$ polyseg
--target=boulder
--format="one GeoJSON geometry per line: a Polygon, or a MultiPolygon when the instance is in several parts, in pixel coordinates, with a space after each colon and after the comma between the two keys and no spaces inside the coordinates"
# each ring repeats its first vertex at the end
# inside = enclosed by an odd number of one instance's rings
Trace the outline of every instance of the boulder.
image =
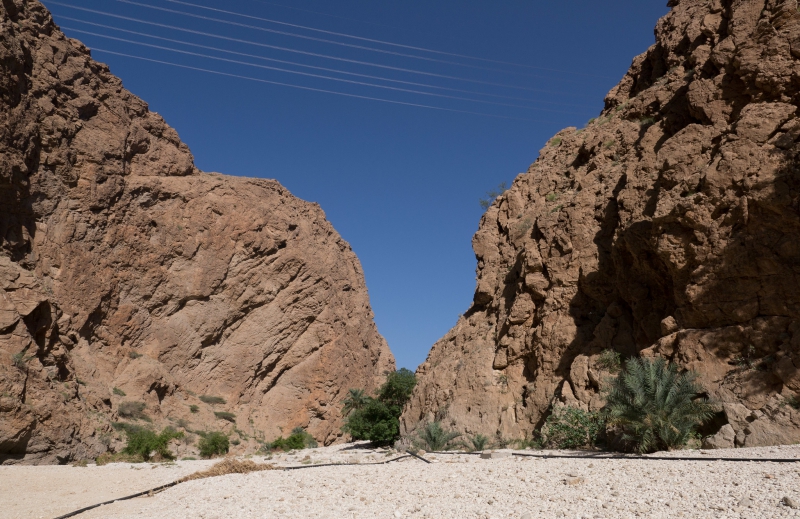
{"type": "Polygon", "coordinates": [[[714,435],[703,439],[702,443],[702,447],[708,449],[716,449],[735,448],[735,443],[736,433],[730,424],[726,424],[714,435]]]}

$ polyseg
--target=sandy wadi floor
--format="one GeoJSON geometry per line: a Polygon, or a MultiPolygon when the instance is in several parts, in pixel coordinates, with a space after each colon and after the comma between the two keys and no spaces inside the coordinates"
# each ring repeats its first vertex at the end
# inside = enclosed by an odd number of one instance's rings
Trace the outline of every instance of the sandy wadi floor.
{"type": "MultiPolygon", "coordinates": [[[[800,446],[708,451],[680,451],[666,456],[796,458],[798,463],[608,459],[588,455],[581,459],[550,459],[511,457],[488,460],[465,454],[429,455],[432,465],[410,458],[384,465],[366,465],[397,456],[387,451],[365,449],[360,446],[346,445],[304,451],[267,459],[254,457],[252,461],[272,463],[282,467],[303,466],[301,470],[275,470],[186,482],[153,496],[119,502],[81,514],[80,518],[337,518],[610,518],[643,517],[654,518],[757,518],[800,517],[800,510],[782,504],[785,497],[800,503],[800,446]],[[358,466],[314,466],[314,464],[358,461],[358,466]]],[[[0,466],[0,518],[51,518],[87,505],[148,489],[213,465],[208,461],[182,461],[171,464],[113,464],[102,467],[40,466],[0,466]]],[[[539,454],[544,451],[518,451],[539,454]]]]}

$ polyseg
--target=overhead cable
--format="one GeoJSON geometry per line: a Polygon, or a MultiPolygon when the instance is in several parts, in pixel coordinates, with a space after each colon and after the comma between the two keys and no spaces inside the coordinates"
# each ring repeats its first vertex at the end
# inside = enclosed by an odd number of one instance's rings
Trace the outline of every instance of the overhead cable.
{"type": "MultiPolygon", "coordinates": [[[[61,17],[61,18],[89,25],[96,26],[116,31],[194,47],[262,60],[342,74],[390,82],[463,93],[486,96],[497,98],[533,102],[543,102],[529,99],[452,88],[428,84],[394,79],[322,67],[310,65],[252,54],[239,52],[185,41],[162,37],[154,35],[81,20],[69,17],[61,17]]],[[[543,111],[581,115],[580,113],[531,107],[522,105],[507,105],[517,107],[543,111]]],[[[104,35],[72,28],[65,28],[77,32],[95,36],[112,38],[104,35]]],[[[560,104],[545,102],[543,104],[560,104]]],[[[123,39],[120,41],[131,42],[123,39]]]]}
{"type": "MultiPolygon", "coordinates": [[[[117,2],[129,4],[151,9],[213,22],[260,31],[314,41],[374,52],[433,62],[483,70],[500,71],[497,69],[445,60],[409,54],[342,42],[283,31],[247,24],[205,16],[174,9],[170,9],[139,2],[132,0],[116,0],[117,2]]],[[[543,79],[553,79],[565,82],[576,83],[579,81],[528,74],[524,74],[525,76],[543,79]]],[[[520,74],[516,72],[505,71],[514,74],[520,74]]]]}
{"type": "Polygon", "coordinates": [[[477,60],[491,63],[555,72],[608,79],[613,79],[603,76],[599,76],[583,73],[535,66],[462,54],[442,51],[423,47],[419,47],[363,37],[296,24],[289,23],[277,20],[231,11],[201,5],[179,0],[166,0],[168,2],[237,16],[311,31],[391,46],[455,57],[477,60]]]}
{"type": "Polygon", "coordinates": [[[332,94],[347,97],[388,103],[398,105],[417,107],[449,112],[483,116],[495,118],[528,122],[536,122],[553,123],[551,121],[523,118],[463,110],[387,99],[312,87],[257,78],[186,65],[124,53],[94,47],[93,51],[101,52],[175,67],[229,77],[282,86],[304,90],[332,94]]]}
{"type": "Polygon", "coordinates": [[[72,28],[63,27],[71,31],[142,46],[188,55],[230,63],[315,78],[352,84],[374,88],[378,88],[420,95],[424,95],[448,99],[517,108],[522,108],[531,110],[582,115],[577,113],[537,108],[507,103],[474,99],[465,97],[448,95],[377,84],[329,76],[258,64],[188,51],[126,39],[72,28]]]}
{"type": "Polygon", "coordinates": [[[563,91],[555,91],[479,80],[422,71],[345,58],[273,45],[236,38],[229,37],[207,32],[188,29],[182,27],[159,23],[97,10],[75,6],[54,0],[50,0],[47,5],[57,5],[77,10],[110,17],[178,31],[208,37],[288,52],[361,65],[440,78],[498,87],[559,95],[566,95],[563,91]]]}

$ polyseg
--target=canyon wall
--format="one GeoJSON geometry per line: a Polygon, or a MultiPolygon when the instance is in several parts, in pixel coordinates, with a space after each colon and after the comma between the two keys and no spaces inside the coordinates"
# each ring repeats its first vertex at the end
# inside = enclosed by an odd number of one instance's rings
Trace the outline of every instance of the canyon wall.
{"type": "Polygon", "coordinates": [[[629,72],[606,97],[604,111],[583,129],[566,128],[548,142],[533,165],[488,209],[472,242],[477,260],[477,286],[471,307],[448,334],[435,344],[417,373],[419,382],[402,420],[407,433],[423,421],[438,419],[463,432],[522,439],[540,427],[554,404],[562,403],[596,411],[604,405],[600,388],[609,373],[598,359],[605,349],[627,356],[662,356],[698,372],[707,393],[724,411],[713,425],[724,430],[711,443],[717,446],[746,446],[800,442],[800,413],[794,409],[800,389],[800,119],[800,13],[795,0],[670,0],[671,12],[657,23],[655,45],[634,60],[629,72]]]}
{"type": "Polygon", "coordinates": [[[328,444],[341,437],[341,402],[350,387],[375,388],[395,361],[375,326],[360,263],[348,244],[337,234],[318,205],[296,199],[276,181],[231,177],[200,172],[179,135],[135,96],[78,41],[64,37],[41,2],[34,0],[2,0],[0,7],[0,463],[60,463],[94,457],[122,443],[110,423],[127,419],[136,423],[137,405],[156,428],[170,424],[192,430],[226,430],[240,443],[234,450],[252,449],[296,427],[304,427],[320,441],[328,444]],[[234,413],[234,423],[216,417],[215,412],[234,413]]]}

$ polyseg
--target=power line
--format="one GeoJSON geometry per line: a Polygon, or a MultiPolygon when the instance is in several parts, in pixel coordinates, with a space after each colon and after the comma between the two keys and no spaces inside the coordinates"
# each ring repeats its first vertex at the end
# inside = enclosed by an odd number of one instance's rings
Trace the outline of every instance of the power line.
{"type": "Polygon", "coordinates": [[[328,17],[351,21],[365,24],[401,30],[408,30],[401,27],[374,22],[343,16],[306,9],[289,6],[264,0],[251,0],[259,3],[292,10],[310,13],[328,17]]]}
{"type": "MultiPolygon", "coordinates": [[[[115,0],[118,2],[174,14],[191,17],[208,21],[282,35],[363,50],[404,57],[464,67],[485,70],[507,72],[513,74],[520,74],[516,72],[506,71],[474,65],[421,56],[403,53],[359,45],[351,44],[320,38],[309,36],[252,25],[209,17],[178,10],[155,6],[130,0],[115,0]]],[[[540,76],[529,74],[524,74],[525,76],[543,79],[553,79],[564,82],[577,83],[577,81],[558,78],[540,76]]]]}
{"type": "Polygon", "coordinates": [[[476,60],[492,63],[555,72],[591,77],[604,77],[583,73],[547,68],[473,56],[402,44],[381,40],[368,38],[345,33],[336,32],[302,25],[289,23],[277,20],[230,11],[196,4],[180,0],[166,0],[168,2],[237,16],[306,30],[364,41],[413,50],[428,52],[443,55],[476,60]]]}
{"type": "Polygon", "coordinates": [[[67,27],[63,28],[76,32],[123,42],[193,56],[241,65],[316,78],[347,83],[375,88],[379,88],[408,93],[484,104],[558,113],[566,113],[577,115],[582,115],[574,112],[567,112],[529,107],[507,103],[503,103],[435,93],[377,84],[340,78],[270,66],[257,64],[198,53],[121,38],[67,27]]]}
{"type": "Polygon", "coordinates": [[[383,102],[393,104],[424,108],[450,112],[459,113],[528,122],[536,122],[553,123],[550,121],[512,117],[486,113],[461,110],[422,104],[399,101],[360,95],[287,83],[268,80],[246,76],[186,65],[107,50],[100,48],[94,48],[93,51],[131,58],[191,70],[263,83],[289,87],[304,90],[338,95],[348,97],[383,102]]]}
{"type": "MultiPolygon", "coordinates": [[[[194,47],[279,63],[325,71],[384,81],[443,90],[504,99],[524,101],[545,104],[559,105],[580,107],[580,105],[542,101],[516,97],[452,88],[429,84],[388,78],[311,65],[296,62],[277,59],[253,54],[245,53],[174,39],[112,26],[65,16],[59,18],[116,31],[194,47]]],[[[541,109],[545,111],[551,111],[557,113],[565,113],[581,115],[575,112],[571,112],[541,109]]],[[[68,29],[78,32],[104,37],[91,32],[74,29],[68,29]]],[[[530,107],[520,106],[524,108],[530,107]]]]}
{"type": "Polygon", "coordinates": [[[423,71],[356,60],[273,45],[241,39],[228,37],[211,33],[184,28],[111,13],[103,11],[80,7],[67,4],[55,0],[51,0],[47,3],[77,10],[110,17],[183,32],[203,36],[288,52],[362,65],[422,75],[491,86],[559,95],[564,95],[564,92],[553,91],[535,88],[484,81],[423,71]]]}

